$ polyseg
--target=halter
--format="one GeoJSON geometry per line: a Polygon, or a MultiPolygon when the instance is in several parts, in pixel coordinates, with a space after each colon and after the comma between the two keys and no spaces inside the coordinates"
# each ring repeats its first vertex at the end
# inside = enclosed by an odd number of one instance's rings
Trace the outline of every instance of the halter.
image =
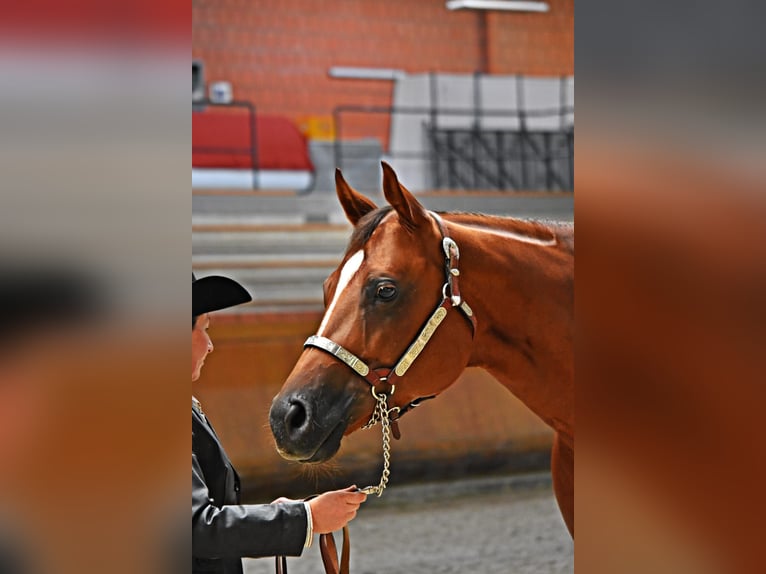
{"type": "Polygon", "coordinates": [[[392,430],[395,438],[400,438],[397,420],[404,414],[435,395],[418,398],[401,407],[388,407],[388,400],[395,393],[397,383],[417,359],[452,307],[458,308],[471,326],[473,336],[476,330],[476,320],[470,306],[462,299],[459,286],[460,271],[458,267],[460,254],[458,246],[454,240],[448,236],[444,222],[437,213],[428,212],[436,223],[441,235],[441,243],[445,258],[445,282],[441,291],[442,299],[430,316],[421,330],[393,367],[384,367],[372,370],[365,361],[329,338],[317,335],[309,336],[303,347],[315,347],[328,353],[346,365],[370,385],[372,395],[376,402],[371,418],[363,428],[369,428],[380,422],[383,427],[384,441],[384,469],[380,485],[366,489],[369,492],[377,492],[379,497],[388,479],[388,429],[392,430]]]}

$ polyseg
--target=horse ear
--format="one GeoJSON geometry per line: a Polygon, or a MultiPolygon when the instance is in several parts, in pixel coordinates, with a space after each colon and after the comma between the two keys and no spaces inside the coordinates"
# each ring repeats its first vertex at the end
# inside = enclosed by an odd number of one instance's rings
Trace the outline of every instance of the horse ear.
{"type": "Polygon", "coordinates": [[[429,218],[428,213],[419,201],[404,186],[400,184],[396,175],[392,167],[385,162],[382,162],[383,174],[383,187],[384,195],[389,203],[395,210],[399,214],[400,220],[406,227],[415,228],[429,223],[429,218]]]}
{"type": "Polygon", "coordinates": [[[355,226],[360,219],[368,213],[378,208],[372,201],[352,188],[345,180],[340,170],[336,168],[335,174],[336,188],[336,192],[342,207],[349,221],[355,226]]]}

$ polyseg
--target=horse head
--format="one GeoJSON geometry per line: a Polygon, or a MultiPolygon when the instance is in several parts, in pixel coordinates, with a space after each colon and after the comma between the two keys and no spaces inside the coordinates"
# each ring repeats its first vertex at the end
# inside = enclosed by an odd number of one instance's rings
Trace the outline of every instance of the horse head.
{"type": "Polygon", "coordinates": [[[354,230],[342,262],[324,283],[325,313],[315,336],[310,338],[301,356],[270,407],[270,423],[278,450],[283,457],[304,462],[322,462],[332,457],[339,449],[342,437],[360,428],[370,420],[376,406],[373,390],[386,394],[389,409],[403,409],[420,399],[437,395],[453,382],[468,364],[473,333],[471,325],[457,310],[446,312],[453,304],[448,294],[445,272],[444,224],[426,209],[398,180],[392,168],[383,163],[383,192],[389,205],[381,208],[349,186],[340,172],[336,170],[336,191],[342,207],[354,230]],[[411,350],[420,346],[420,353],[411,350]]]}

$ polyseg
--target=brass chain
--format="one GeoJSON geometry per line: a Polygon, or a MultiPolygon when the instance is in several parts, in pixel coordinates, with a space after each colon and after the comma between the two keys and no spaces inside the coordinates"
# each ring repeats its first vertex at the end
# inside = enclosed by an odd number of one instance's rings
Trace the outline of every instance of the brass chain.
{"type": "Polygon", "coordinates": [[[380,422],[382,429],[383,455],[383,468],[380,483],[376,486],[368,486],[359,490],[368,494],[375,494],[380,498],[387,485],[390,474],[390,455],[391,447],[390,443],[391,427],[391,415],[399,411],[399,407],[395,407],[388,409],[387,402],[388,396],[382,393],[379,395],[373,391],[373,395],[377,402],[370,420],[363,428],[369,428],[380,422]]]}
{"type": "Polygon", "coordinates": [[[383,409],[381,409],[381,396],[374,395],[376,399],[375,409],[374,407],[373,413],[370,419],[361,429],[364,430],[374,427],[382,418],[381,411],[385,412],[387,408],[386,399],[383,395],[383,409]]]}

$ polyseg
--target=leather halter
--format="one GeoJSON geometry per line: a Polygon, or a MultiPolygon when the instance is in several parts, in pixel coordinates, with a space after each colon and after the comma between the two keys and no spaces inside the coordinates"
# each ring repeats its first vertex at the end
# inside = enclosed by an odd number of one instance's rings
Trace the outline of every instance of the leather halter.
{"type": "MultiPolygon", "coordinates": [[[[369,384],[374,398],[382,394],[390,398],[394,394],[397,382],[414,363],[446,316],[448,311],[452,306],[458,308],[471,326],[473,336],[476,330],[476,320],[470,306],[462,299],[459,286],[459,249],[455,241],[448,235],[444,221],[437,213],[428,212],[436,223],[442,239],[441,243],[445,258],[445,282],[442,288],[442,300],[431,314],[422,329],[393,367],[384,367],[372,370],[365,361],[339,344],[326,337],[315,335],[308,337],[303,347],[315,347],[328,353],[349,367],[369,384]]],[[[394,407],[388,410],[390,419],[393,423],[402,415],[424,401],[436,396],[420,397],[402,407],[394,407]]],[[[398,428],[394,427],[395,438],[399,438],[398,428]]],[[[375,421],[371,419],[370,424],[375,421]]]]}

